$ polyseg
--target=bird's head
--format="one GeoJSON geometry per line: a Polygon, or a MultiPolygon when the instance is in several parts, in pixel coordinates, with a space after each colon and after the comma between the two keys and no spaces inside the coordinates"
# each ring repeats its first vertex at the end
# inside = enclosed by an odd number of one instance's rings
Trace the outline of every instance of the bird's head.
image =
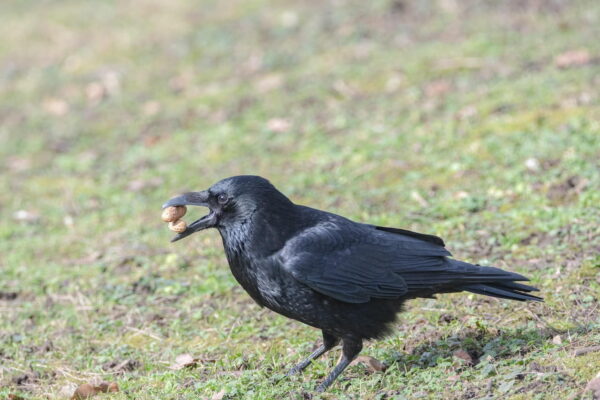
{"type": "Polygon", "coordinates": [[[203,206],[209,209],[208,214],[190,224],[184,232],[180,233],[172,239],[172,242],[179,240],[201,230],[214,227],[227,229],[237,225],[247,223],[257,211],[265,210],[278,205],[287,204],[292,205],[291,201],[282,194],[267,180],[259,176],[243,175],[224,179],[216,183],[206,190],[197,192],[190,192],[171,199],[163,204],[163,208],[171,206],[203,206]]]}

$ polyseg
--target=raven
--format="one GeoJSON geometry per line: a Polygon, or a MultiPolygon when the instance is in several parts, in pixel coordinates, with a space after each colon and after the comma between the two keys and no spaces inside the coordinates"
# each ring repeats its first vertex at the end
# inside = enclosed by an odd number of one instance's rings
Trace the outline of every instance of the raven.
{"type": "Polygon", "coordinates": [[[421,297],[432,298],[434,294],[466,291],[506,299],[522,301],[543,299],[528,293],[539,289],[516,282],[529,280],[522,275],[492,267],[475,265],[453,259],[440,237],[399,229],[355,222],[335,214],[295,204],[263,177],[245,175],[225,178],[204,191],[187,193],[166,202],[162,207],[191,205],[208,207],[209,213],[189,225],[186,230],[172,238],[174,242],[206,228],[216,227],[220,233],[231,272],[255,302],[285,316],[322,330],[323,344],[304,360],[290,370],[289,375],[302,371],[315,359],[342,342],[342,356],[339,362],[319,386],[316,391],[324,391],[356,357],[362,349],[364,339],[379,338],[389,333],[405,300],[421,297]]]}

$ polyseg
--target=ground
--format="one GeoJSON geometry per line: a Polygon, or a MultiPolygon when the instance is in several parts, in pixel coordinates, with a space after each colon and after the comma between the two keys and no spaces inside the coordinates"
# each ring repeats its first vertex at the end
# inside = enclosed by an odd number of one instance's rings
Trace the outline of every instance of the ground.
{"type": "MultiPolygon", "coordinates": [[[[116,382],[121,391],[98,396],[119,399],[305,399],[338,359],[339,349],[310,366],[303,375],[289,379],[282,374],[313,349],[320,332],[256,306],[231,277],[217,231],[207,231],[171,245],[172,234],[160,220],[160,204],[182,191],[203,189],[223,177],[245,173],[264,175],[297,203],[333,211],[360,221],[440,235],[457,258],[527,274],[546,300],[541,304],[516,303],[464,293],[411,302],[390,338],[366,345],[363,352],[387,365],[385,372],[372,372],[362,364],[351,367],[322,399],[591,399],[582,389],[600,370],[600,273],[600,3],[595,1],[413,1],[400,0],[272,1],[21,1],[1,2],[0,83],[0,397],[12,395],[28,399],[68,398],[81,383],[116,382]],[[180,355],[190,355],[194,365],[171,370],[180,355]]],[[[200,217],[204,210],[190,209],[187,221],[200,217]]]]}

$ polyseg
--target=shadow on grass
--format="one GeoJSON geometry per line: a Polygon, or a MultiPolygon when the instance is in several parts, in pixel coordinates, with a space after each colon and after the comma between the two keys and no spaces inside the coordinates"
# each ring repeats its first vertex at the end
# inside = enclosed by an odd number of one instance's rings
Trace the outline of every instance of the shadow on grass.
{"type": "Polygon", "coordinates": [[[461,363],[468,367],[478,366],[516,357],[521,361],[527,360],[528,356],[552,345],[552,337],[568,333],[577,334],[588,332],[592,328],[587,326],[581,326],[575,329],[568,330],[558,330],[553,328],[531,329],[521,329],[514,331],[503,331],[495,329],[469,329],[457,335],[431,340],[414,348],[408,353],[398,353],[396,357],[391,360],[391,364],[399,364],[400,369],[408,370],[414,368],[422,369],[436,366],[441,362],[454,358],[462,359],[461,363]]]}

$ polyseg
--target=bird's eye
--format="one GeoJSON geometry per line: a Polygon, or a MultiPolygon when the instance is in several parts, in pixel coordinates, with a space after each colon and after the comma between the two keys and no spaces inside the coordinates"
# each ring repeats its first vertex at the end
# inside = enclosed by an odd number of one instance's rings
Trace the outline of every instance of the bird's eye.
{"type": "Polygon", "coordinates": [[[220,194],[217,199],[220,204],[224,204],[227,203],[228,199],[227,195],[225,194],[220,194]]]}

